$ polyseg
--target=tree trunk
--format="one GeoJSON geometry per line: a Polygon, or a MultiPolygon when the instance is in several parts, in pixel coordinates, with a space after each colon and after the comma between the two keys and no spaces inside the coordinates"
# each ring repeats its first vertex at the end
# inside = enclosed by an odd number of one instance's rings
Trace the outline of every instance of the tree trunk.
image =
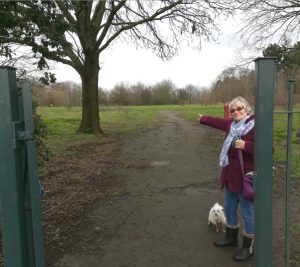
{"type": "Polygon", "coordinates": [[[93,134],[102,133],[100,125],[99,107],[98,98],[98,77],[100,68],[99,67],[99,55],[94,53],[90,53],[89,55],[86,55],[86,59],[85,64],[83,70],[80,74],[82,81],[82,118],[80,126],[77,131],[83,133],[91,133],[93,134]]]}

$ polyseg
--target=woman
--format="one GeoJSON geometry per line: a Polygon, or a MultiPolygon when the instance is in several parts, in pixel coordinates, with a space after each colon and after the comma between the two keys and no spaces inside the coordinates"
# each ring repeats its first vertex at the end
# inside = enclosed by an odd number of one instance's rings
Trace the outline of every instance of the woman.
{"type": "Polygon", "coordinates": [[[237,212],[239,204],[240,206],[245,229],[242,247],[232,258],[236,261],[243,261],[252,256],[253,252],[254,230],[254,202],[245,200],[242,196],[243,186],[243,176],[238,155],[238,149],[242,150],[244,165],[244,174],[254,170],[254,118],[251,114],[252,110],[248,102],[243,97],[236,97],[229,103],[229,107],[232,120],[228,120],[214,117],[206,116],[199,114],[199,120],[201,124],[210,126],[224,131],[226,134],[219,160],[219,163],[222,168],[221,178],[222,190],[224,187],[224,206],[227,223],[225,238],[220,241],[215,241],[215,246],[219,247],[238,246],[238,231],[239,225],[237,212]]]}

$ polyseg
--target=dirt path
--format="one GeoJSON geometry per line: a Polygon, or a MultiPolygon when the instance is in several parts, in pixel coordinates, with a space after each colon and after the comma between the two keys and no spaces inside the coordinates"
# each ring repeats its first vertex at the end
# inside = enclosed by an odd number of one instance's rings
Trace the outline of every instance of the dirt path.
{"type": "Polygon", "coordinates": [[[121,156],[122,160],[119,168],[113,171],[113,176],[120,181],[121,186],[115,188],[111,198],[101,198],[95,210],[89,216],[89,223],[82,235],[81,241],[75,244],[70,253],[66,254],[56,262],[55,267],[79,267],[87,266],[92,267],[101,266],[108,267],[189,266],[217,267],[246,266],[252,266],[252,260],[242,263],[236,263],[232,261],[232,253],[237,249],[233,248],[220,249],[213,246],[213,241],[222,236],[207,225],[207,218],[210,207],[216,202],[223,203],[223,195],[219,183],[219,170],[216,166],[220,145],[212,142],[221,142],[221,135],[216,139],[217,132],[206,127],[194,125],[179,117],[174,112],[164,111],[162,124],[157,128],[139,133],[126,142],[121,156]]]}

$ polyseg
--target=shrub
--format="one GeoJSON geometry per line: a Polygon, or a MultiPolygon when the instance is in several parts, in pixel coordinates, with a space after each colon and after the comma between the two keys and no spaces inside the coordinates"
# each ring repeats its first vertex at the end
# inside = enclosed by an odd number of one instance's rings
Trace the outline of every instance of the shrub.
{"type": "Polygon", "coordinates": [[[37,114],[36,110],[37,108],[37,103],[33,101],[33,113],[35,129],[35,137],[37,152],[37,157],[38,165],[41,166],[44,162],[49,160],[51,155],[51,152],[46,144],[45,140],[46,140],[49,131],[48,127],[43,120],[40,114],[37,114]]]}

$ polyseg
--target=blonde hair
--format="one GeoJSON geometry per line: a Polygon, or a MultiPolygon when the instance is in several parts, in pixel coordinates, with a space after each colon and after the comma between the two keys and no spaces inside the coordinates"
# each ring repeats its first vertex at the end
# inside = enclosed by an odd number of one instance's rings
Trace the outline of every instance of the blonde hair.
{"type": "Polygon", "coordinates": [[[238,102],[242,103],[243,107],[247,113],[247,114],[251,114],[252,113],[252,109],[248,101],[244,98],[240,96],[235,97],[234,99],[230,101],[229,105],[229,109],[231,109],[236,102],[238,102]]]}

